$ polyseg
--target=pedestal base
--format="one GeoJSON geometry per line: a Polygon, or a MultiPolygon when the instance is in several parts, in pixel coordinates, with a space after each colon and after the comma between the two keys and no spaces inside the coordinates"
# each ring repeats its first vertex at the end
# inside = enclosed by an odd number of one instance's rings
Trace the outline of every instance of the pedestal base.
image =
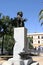
{"type": "Polygon", "coordinates": [[[33,62],[32,58],[25,60],[20,59],[16,60],[13,58],[11,59],[9,59],[8,62],[12,62],[9,64],[14,65],[29,65],[33,62]]]}
{"type": "Polygon", "coordinates": [[[16,60],[14,63],[14,65],[30,65],[32,63],[32,59],[28,59],[30,60],[16,60]]]}
{"type": "Polygon", "coordinates": [[[17,27],[19,28],[14,28],[14,34],[15,44],[13,50],[13,58],[16,59],[20,59],[20,58],[19,54],[24,51],[28,52],[27,51],[27,45],[28,47],[27,42],[27,29],[23,27],[17,27]],[[25,51],[25,49],[26,49],[26,50],[25,51]]]}

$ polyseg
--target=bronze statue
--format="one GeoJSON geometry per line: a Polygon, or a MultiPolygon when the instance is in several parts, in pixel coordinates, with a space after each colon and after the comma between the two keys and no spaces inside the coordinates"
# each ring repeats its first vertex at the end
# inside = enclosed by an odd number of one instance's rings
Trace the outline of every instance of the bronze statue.
{"type": "Polygon", "coordinates": [[[23,16],[23,12],[18,12],[17,15],[18,16],[14,18],[14,21],[15,27],[24,27],[24,22],[27,20],[22,18],[23,16]]]}

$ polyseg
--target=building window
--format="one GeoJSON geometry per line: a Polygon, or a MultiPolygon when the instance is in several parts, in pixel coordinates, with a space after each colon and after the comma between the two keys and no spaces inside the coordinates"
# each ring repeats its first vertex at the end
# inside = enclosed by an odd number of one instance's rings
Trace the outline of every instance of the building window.
{"type": "Polygon", "coordinates": [[[40,38],[43,39],[43,36],[40,38]]]}
{"type": "Polygon", "coordinates": [[[40,43],[40,41],[37,42],[40,43]]]}
{"type": "Polygon", "coordinates": [[[38,36],[38,39],[40,39],[40,36],[38,36]]]}

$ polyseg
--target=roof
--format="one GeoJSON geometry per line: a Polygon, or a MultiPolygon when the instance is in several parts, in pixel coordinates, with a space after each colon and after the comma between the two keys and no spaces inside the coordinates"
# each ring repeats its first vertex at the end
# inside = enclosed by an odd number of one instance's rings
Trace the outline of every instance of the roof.
{"type": "Polygon", "coordinates": [[[27,35],[43,35],[43,33],[27,33],[27,35]]]}

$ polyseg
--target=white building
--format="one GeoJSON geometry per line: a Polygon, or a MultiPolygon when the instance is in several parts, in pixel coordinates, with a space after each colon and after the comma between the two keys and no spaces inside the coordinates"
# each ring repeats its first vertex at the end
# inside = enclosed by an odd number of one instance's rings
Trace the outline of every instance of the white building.
{"type": "Polygon", "coordinates": [[[27,37],[32,37],[33,39],[33,46],[37,48],[39,48],[40,47],[42,51],[43,49],[43,33],[29,33],[28,32],[27,37]]]}

